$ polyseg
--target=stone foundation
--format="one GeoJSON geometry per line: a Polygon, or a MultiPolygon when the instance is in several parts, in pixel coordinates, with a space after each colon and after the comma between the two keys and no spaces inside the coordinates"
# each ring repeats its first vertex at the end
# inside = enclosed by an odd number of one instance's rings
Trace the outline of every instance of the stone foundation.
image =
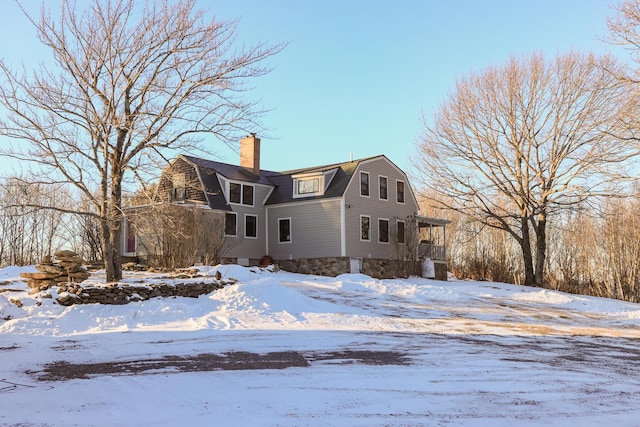
{"type": "Polygon", "coordinates": [[[372,277],[381,279],[404,278],[411,276],[419,276],[421,271],[420,263],[412,261],[389,260],[364,258],[362,261],[362,273],[372,277]]]}
{"type": "Polygon", "coordinates": [[[440,263],[436,262],[434,264],[435,274],[435,278],[436,280],[447,281],[448,279],[447,263],[440,263]]]}
{"type": "Polygon", "coordinates": [[[283,270],[296,273],[305,274],[310,274],[333,277],[350,271],[350,259],[347,257],[333,257],[331,258],[316,258],[285,260],[279,260],[273,261],[283,270]]]}
{"type": "MultiPolygon", "coordinates": [[[[304,274],[311,274],[334,277],[338,275],[350,272],[350,257],[333,257],[331,258],[319,258],[287,260],[279,260],[275,261],[282,270],[304,274]]],[[[419,262],[381,259],[362,258],[362,273],[374,278],[382,279],[399,278],[405,278],[411,276],[419,276],[421,272],[421,266],[419,262]]],[[[446,264],[436,264],[436,278],[439,280],[446,280],[446,264]]]]}

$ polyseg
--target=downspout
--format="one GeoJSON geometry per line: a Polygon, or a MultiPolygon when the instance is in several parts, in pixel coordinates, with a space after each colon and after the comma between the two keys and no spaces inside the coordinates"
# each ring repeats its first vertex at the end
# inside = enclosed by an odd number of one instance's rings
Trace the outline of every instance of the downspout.
{"type": "Polygon", "coordinates": [[[341,229],[340,228],[341,238],[341,256],[344,257],[346,256],[346,210],[345,199],[344,194],[341,198],[341,209],[340,213],[341,217],[340,225],[341,229]]]}
{"type": "Polygon", "coordinates": [[[265,234],[265,255],[270,255],[269,248],[269,230],[268,225],[269,221],[268,220],[268,216],[269,208],[265,206],[265,216],[264,214],[265,220],[264,226],[265,234]]]}

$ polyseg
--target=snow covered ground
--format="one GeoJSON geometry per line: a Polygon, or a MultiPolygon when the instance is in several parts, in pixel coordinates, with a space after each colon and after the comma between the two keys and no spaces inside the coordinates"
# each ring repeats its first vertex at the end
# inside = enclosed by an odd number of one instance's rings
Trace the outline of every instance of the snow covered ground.
{"type": "MultiPolygon", "coordinates": [[[[160,298],[123,305],[80,305],[64,307],[55,303],[55,296],[31,295],[18,274],[34,268],[7,268],[0,270],[0,426],[474,426],[640,426],[640,305],[497,283],[458,281],[440,282],[418,278],[379,281],[363,275],[343,275],[331,278],[232,266],[201,267],[201,280],[212,280],[216,270],[239,283],[199,298],[160,298]]],[[[158,274],[126,273],[126,282],[138,284],[173,280],[158,274]]],[[[99,273],[88,281],[100,283],[99,273]]]]}

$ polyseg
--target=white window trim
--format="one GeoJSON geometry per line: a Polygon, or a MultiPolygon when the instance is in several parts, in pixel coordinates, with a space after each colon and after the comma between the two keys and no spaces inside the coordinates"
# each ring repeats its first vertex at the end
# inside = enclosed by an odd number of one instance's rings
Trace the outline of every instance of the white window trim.
{"type": "Polygon", "coordinates": [[[378,218],[378,226],[377,230],[378,236],[378,243],[385,244],[390,244],[390,231],[389,226],[390,228],[390,222],[388,218],[378,218]],[[381,235],[380,230],[381,232],[380,223],[382,221],[386,221],[387,223],[387,237],[388,241],[381,241],[381,235]]]}
{"type": "Polygon", "coordinates": [[[399,204],[403,205],[406,203],[407,195],[407,186],[405,181],[403,180],[396,180],[395,190],[396,196],[396,203],[399,204]],[[404,201],[400,202],[399,200],[398,202],[398,190],[397,192],[399,182],[401,182],[403,185],[403,193],[404,201]]]}
{"type": "Polygon", "coordinates": [[[358,183],[359,193],[361,197],[363,197],[370,198],[371,194],[371,174],[368,172],[364,171],[360,171],[359,175],[358,176],[359,178],[358,183]],[[363,195],[362,192],[362,175],[367,175],[368,177],[368,195],[363,195]]]}
{"type": "Polygon", "coordinates": [[[389,191],[389,180],[387,176],[381,175],[380,174],[378,181],[378,192],[379,200],[381,200],[388,201],[389,191]],[[383,178],[386,179],[387,185],[386,189],[387,191],[386,198],[382,198],[381,195],[381,181],[383,178]]]}
{"type": "Polygon", "coordinates": [[[281,244],[288,244],[292,243],[293,239],[292,232],[292,221],[291,217],[284,217],[282,218],[278,218],[277,223],[278,243],[281,244]],[[281,221],[285,221],[286,220],[290,221],[289,222],[289,240],[287,241],[282,241],[281,239],[280,226],[281,221]]]}
{"type": "Polygon", "coordinates": [[[308,176],[295,178],[293,180],[293,198],[299,198],[310,197],[323,195],[325,190],[324,175],[322,174],[308,176]],[[301,193],[298,192],[300,182],[309,181],[311,180],[318,180],[318,191],[315,192],[301,193]]]}
{"type": "Polygon", "coordinates": [[[256,194],[256,186],[254,185],[239,181],[227,181],[225,190],[227,195],[227,200],[230,205],[246,206],[253,207],[255,206],[256,194]],[[234,202],[230,200],[230,188],[231,184],[236,184],[240,185],[240,202],[234,202]],[[244,186],[253,187],[253,193],[252,204],[244,204],[243,202],[244,186]]]}
{"type": "Polygon", "coordinates": [[[225,237],[237,237],[238,235],[238,216],[236,212],[225,212],[225,221],[226,221],[226,215],[233,215],[236,217],[235,224],[235,234],[227,234],[226,231],[226,222],[225,222],[224,227],[224,233],[225,237]]]}
{"type": "Polygon", "coordinates": [[[244,237],[247,239],[257,239],[259,230],[258,229],[259,225],[258,220],[258,215],[252,214],[245,214],[244,217],[244,237]],[[255,219],[255,227],[256,235],[254,236],[248,236],[247,233],[247,218],[250,217],[254,217],[255,219]]]}
{"type": "Polygon", "coordinates": [[[371,236],[372,232],[371,227],[371,216],[367,215],[360,215],[360,241],[365,242],[371,242],[371,236]],[[363,218],[368,218],[369,220],[369,235],[368,239],[363,239],[362,236],[362,222],[363,218]]]}

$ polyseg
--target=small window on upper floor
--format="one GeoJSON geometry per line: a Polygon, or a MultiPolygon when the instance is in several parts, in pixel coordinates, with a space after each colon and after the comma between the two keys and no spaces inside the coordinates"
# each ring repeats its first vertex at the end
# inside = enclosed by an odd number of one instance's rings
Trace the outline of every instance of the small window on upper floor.
{"type": "Polygon", "coordinates": [[[232,203],[247,205],[252,206],[254,203],[254,187],[251,185],[237,183],[231,182],[229,185],[229,202],[232,203]]]}
{"type": "Polygon", "coordinates": [[[405,201],[405,185],[403,181],[396,181],[396,189],[397,203],[404,203],[405,201]]]}
{"type": "Polygon", "coordinates": [[[242,188],[242,204],[247,205],[251,205],[251,207],[254,203],[254,187],[249,185],[243,185],[242,188]]]}
{"type": "Polygon", "coordinates": [[[360,172],[360,195],[363,196],[369,197],[370,193],[369,188],[369,173],[365,172],[360,172]]]}
{"type": "Polygon", "coordinates": [[[383,176],[379,176],[379,198],[382,200],[387,200],[388,198],[388,190],[387,192],[388,185],[388,181],[387,177],[383,176]]]}
{"type": "Polygon", "coordinates": [[[172,177],[172,191],[171,195],[172,201],[179,202],[184,202],[186,198],[186,178],[184,173],[175,173],[172,177]]]}
{"type": "Polygon", "coordinates": [[[323,185],[323,181],[321,176],[315,176],[317,177],[305,178],[294,178],[294,197],[307,197],[311,196],[322,195],[324,190],[323,185]]]}

